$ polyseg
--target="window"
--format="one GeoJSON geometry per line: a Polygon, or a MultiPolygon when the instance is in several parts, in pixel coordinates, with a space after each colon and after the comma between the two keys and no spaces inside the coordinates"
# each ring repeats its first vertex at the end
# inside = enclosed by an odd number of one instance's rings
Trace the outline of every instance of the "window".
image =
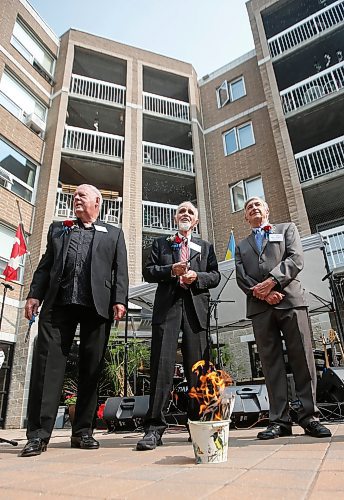
{"type": "MultiPolygon", "coordinates": [[[[15,236],[16,231],[0,224],[0,239],[1,243],[0,248],[0,276],[3,277],[3,272],[10,258],[11,253],[14,242],[15,236]]],[[[23,277],[24,259],[25,255],[20,258],[20,262],[18,270],[18,281],[22,282],[23,277]]]]}
{"type": "Polygon", "coordinates": [[[30,202],[33,201],[34,188],[36,176],[36,166],[15,150],[0,138],[0,185],[6,188],[30,202]]]}
{"type": "Polygon", "coordinates": [[[232,211],[235,212],[244,209],[245,202],[250,198],[256,196],[265,199],[263,187],[262,179],[261,176],[246,180],[242,180],[235,184],[230,187],[230,191],[232,211]]]}
{"type": "Polygon", "coordinates": [[[13,77],[6,71],[3,74],[0,85],[0,104],[22,121],[31,127],[36,133],[44,132],[47,113],[47,107],[44,105],[13,77]]]}
{"type": "Polygon", "coordinates": [[[223,134],[224,145],[225,155],[229,155],[237,151],[248,147],[254,144],[255,142],[253,131],[252,123],[250,122],[238,127],[236,127],[227,132],[223,134]]]}
{"type": "Polygon", "coordinates": [[[42,44],[36,39],[34,35],[21,21],[17,19],[14,28],[11,40],[11,44],[22,54],[24,58],[28,60],[40,73],[42,70],[49,75],[53,75],[55,62],[54,58],[42,44]]]}
{"type": "Polygon", "coordinates": [[[228,83],[226,79],[221,85],[221,86],[216,89],[217,102],[218,108],[222,108],[227,102],[231,102],[236,100],[246,95],[246,91],[245,86],[244,79],[245,78],[241,77],[228,83]]]}

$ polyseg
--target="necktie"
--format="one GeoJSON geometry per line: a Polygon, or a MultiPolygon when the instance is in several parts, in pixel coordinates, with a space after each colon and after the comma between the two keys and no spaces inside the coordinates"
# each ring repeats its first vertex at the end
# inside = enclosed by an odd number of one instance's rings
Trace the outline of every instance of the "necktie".
{"type": "MultiPolygon", "coordinates": [[[[181,244],[180,259],[183,262],[187,261],[189,257],[189,250],[188,245],[188,241],[185,237],[183,240],[181,244]]],[[[187,288],[187,285],[183,283],[183,280],[182,275],[179,280],[179,284],[184,288],[187,288]]]]}
{"type": "Polygon", "coordinates": [[[254,230],[255,234],[255,239],[257,248],[259,252],[260,253],[261,253],[263,240],[264,236],[260,228],[254,230]]]}

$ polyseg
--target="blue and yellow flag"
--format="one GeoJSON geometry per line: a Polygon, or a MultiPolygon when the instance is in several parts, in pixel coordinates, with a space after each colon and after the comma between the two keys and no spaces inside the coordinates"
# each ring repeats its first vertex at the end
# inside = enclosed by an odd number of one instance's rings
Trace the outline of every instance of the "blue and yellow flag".
{"type": "Polygon", "coordinates": [[[234,234],[232,229],[230,235],[230,236],[226,253],[225,260],[229,260],[235,257],[235,248],[236,244],[235,243],[235,239],[234,234]]]}

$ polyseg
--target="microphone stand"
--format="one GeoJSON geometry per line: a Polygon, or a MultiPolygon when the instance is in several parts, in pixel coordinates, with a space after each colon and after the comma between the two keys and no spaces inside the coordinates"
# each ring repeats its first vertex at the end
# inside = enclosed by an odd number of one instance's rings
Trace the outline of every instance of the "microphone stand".
{"type": "Polygon", "coordinates": [[[216,367],[221,370],[223,367],[222,357],[219,342],[219,333],[218,318],[219,320],[218,311],[218,305],[222,303],[234,303],[234,300],[220,300],[220,297],[223,291],[231,277],[235,269],[232,269],[227,277],[221,273],[225,278],[226,278],[222,287],[218,294],[217,299],[210,299],[209,304],[209,329],[210,345],[211,347],[210,326],[210,318],[213,313],[215,322],[216,344],[216,367]]]}

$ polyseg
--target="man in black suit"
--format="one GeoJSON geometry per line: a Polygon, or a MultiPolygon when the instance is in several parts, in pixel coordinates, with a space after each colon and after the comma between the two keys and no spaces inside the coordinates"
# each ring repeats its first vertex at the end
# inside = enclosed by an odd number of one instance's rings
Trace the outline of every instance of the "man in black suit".
{"type": "MultiPolygon", "coordinates": [[[[179,233],[169,237],[162,237],[153,241],[151,254],[142,273],[146,281],[158,283],[152,317],[152,336],[150,370],[150,401],[149,408],[145,421],[145,435],[137,444],[137,450],[151,450],[162,444],[161,437],[167,425],[163,412],[168,402],[172,385],[179,333],[183,332],[182,350],[184,369],[189,389],[197,383],[197,377],[192,371],[193,364],[201,359],[209,360],[209,351],[206,334],[208,315],[209,289],[217,286],[220,280],[220,276],[213,245],[192,235],[192,231],[198,222],[198,211],[190,202],[183,202],[177,209],[175,218],[179,233]]],[[[198,420],[198,407],[193,399],[189,398],[188,417],[193,420],[198,420]]]]}
{"type": "Polygon", "coordinates": [[[257,197],[248,199],[245,205],[245,218],[251,228],[251,234],[237,245],[235,258],[237,283],[247,296],[247,317],[251,319],[268,392],[270,405],[269,418],[270,423],[267,429],[258,433],[258,439],[271,439],[281,436],[288,436],[292,434],[292,424],[289,414],[288,389],[281,334],[283,335],[289,363],[294,377],[296,392],[301,404],[298,413],[298,422],[304,429],[305,433],[314,437],[329,437],[332,433],[315,418],[317,411],[315,398],[316,386],[316,374],[311,342],[311,337],[307,307],[303,288],[297,276],[303,267],[303,252],[300,236],[294,223],[269,225],[269,208],[265,201],[257,197]]]}
{"type": "Polygon", "coordinates": [[[100,445],[92,436],[92,425],[97,403],[97,386],[113,318],[121,319],[126,311],[128,288],[127,254],[122,230],[102,222],[98,218],[102,200],[101,192],[93,186],[85,184],[77,187],[74,196],[75,221],[53,222],[49,228],[46,250],[34,274],[25,308],[25,317],[30,320],[33,314],[37,314],[40,304],[44,301],[40,312],[37,341],[34,351],[28,407],[27,436],[28,440],[20,455],[24,457],[37,455],[46,450],[54,425],[60,399],[67,359],[78,323],[80,324],[79,377],[75,418],[72,429],[71,446],[86,449],[97,449],[100,445]]]}

